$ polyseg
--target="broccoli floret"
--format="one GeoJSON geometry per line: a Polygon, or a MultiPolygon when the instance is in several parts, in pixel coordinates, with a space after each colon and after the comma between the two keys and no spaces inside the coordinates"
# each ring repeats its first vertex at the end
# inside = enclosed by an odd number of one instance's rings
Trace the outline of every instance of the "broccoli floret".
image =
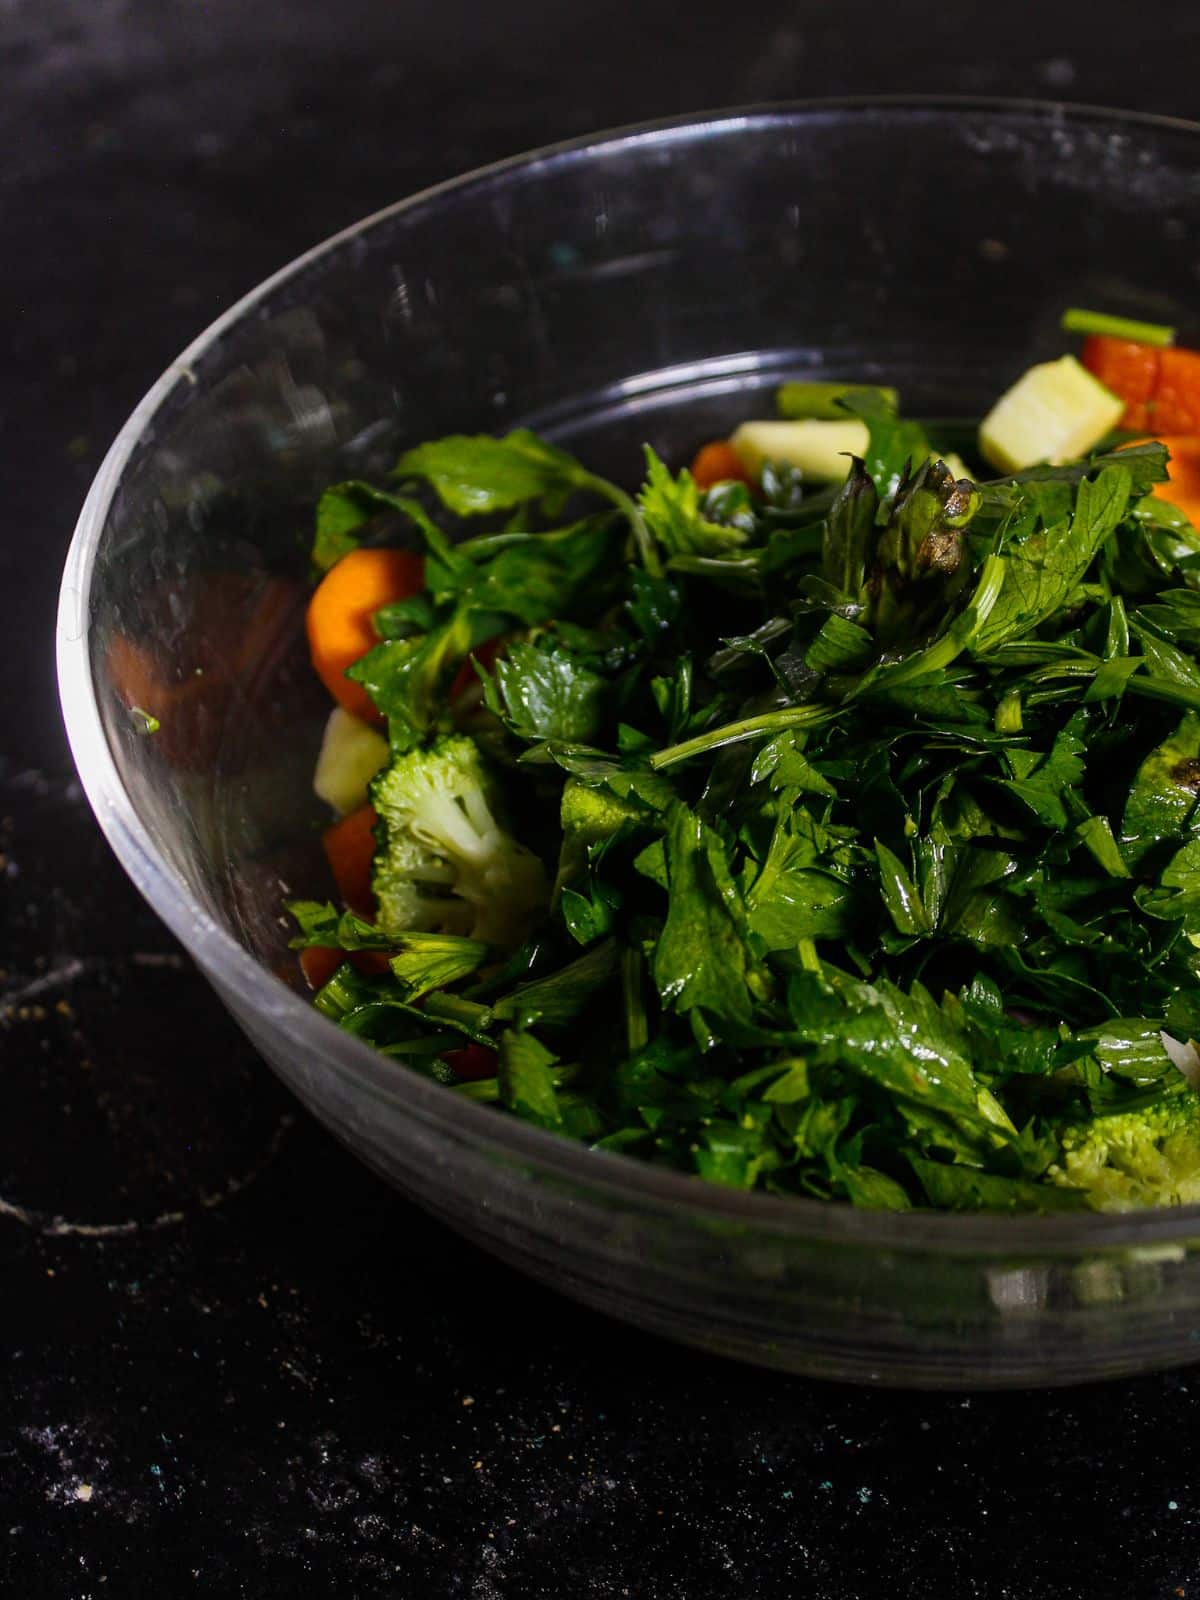
{"type": "Polygon", "coordinates": [[[1184,1084],[1144,1109],[1098,1117],[1090,1122],[1069,1126],[1060,1134],[1061,1158],[1045,1175],[1054,1183],[1082,1190],[1093,1209],[1112,1211],[1200,1202],[1200,1097],[1184,1084]]]}
{"type": "Polygon", "coordinates": [[[520,944],[545,910],[550,892],[541,861],[501,827],[494,813],[492,787],[473,739],[455,734],[400,755],[372,782],[371,799],[379,818],[373,876],[379,923],[387,932],[428,931],[462,934],[508,951],[520,944]]]}

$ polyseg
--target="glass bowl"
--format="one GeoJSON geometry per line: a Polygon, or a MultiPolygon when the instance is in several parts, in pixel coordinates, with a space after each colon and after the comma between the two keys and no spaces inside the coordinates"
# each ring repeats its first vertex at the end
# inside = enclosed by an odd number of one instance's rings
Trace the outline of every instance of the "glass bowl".
{"type": "Polygon", "coordinates": [[[328,702],[307,666],[302,625],[313,498],[323,483],[386,471],[402,444],[442,432],[538,427],[617,478],[637,480],[644,439],[671,460],[765,406],[783,375],[876,378],[898,384],[916,414],[976,413],[1034,358],[1061,350],[1057,317],[1071,303],[1188,325],[1200,271],[1200,126],[1037,103],[892,100],[768,108],[657,124],[536,152],[470,175],[389,208],[318,247],[249,294],[179,357],[138,407],[102,463],[66,561],[58,633],[60,687],[73,753],[100,824],[137,887],[181,940],[258,1049],[309,1108],[370,1165],[420,1205],[517,1267],[606,1312],[696,1346],[800,1373],[902,1386],[1054,1384],[1166,1366],[1200,1355],[1200,1207],[1122,1216],[1021,1217],[883,1213],[733,1191],[576,1145],[458,1096],[337,1030],[301,993],[280,900],[328,891],[309,779],[328,702]]]}

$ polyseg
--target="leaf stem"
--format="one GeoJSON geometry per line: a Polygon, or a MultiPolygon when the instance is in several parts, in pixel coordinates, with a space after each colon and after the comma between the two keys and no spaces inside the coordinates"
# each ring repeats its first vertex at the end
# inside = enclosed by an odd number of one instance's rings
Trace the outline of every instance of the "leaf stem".
{"type": "Polygon", "coordinates": [[[585,472],[579,477],[580,485],[610,500],[627,517],[632,530],[642,564],[652,577],[663,577],[663,568],[656,545],[636,502],[629,494],[611,481],[597,475],[585,472]]]}
{"type": "Polygon", "coordinates": [[[626,1045],[631,1056],[645,1047],[649,1038],[649,1030],[642,990],[642,953],[634,946],[624,946],[621,957],[621,976],[626,1028],[626,1045]]]}
{"type": "Polygon", "coordinates": [[[650,758],[650,767],[660,770],[714,750],[761,736],[773,734],[790,728],[818,726],[838,716],[838,708],[810,703],[758,715],[720,726],[675,745],[657,751],[650,758]]]}
{"type": "Polygon", "coordinates": [[[1070,308],[1062,314],[1061,325],[1063,331],[1085,334],[1097,334],[1159,347],[1171,346],[1175,341],[1176,331],[1173,327],[1097,312],[1081,308],[1070,308]]]}
{"type": "Polygon", "coordinates": [[[989,555],[985,561],[972,599],[947,630],[930,645],[899,660],[869,669],[846,697],[851,700],[868,691],[893,690],[945,669],[972,644],[992,613],[1003,587],[1007,564],[1001,556],[989,555]]]}
{"type": "Polygon", "coordinates": [[[1162,679],[1135,674],[1128,679],[1125,685],[1126,692],[1172,704],[1200,712],[1200,689],[1181,684],[1171,683],[1162,679]]]}

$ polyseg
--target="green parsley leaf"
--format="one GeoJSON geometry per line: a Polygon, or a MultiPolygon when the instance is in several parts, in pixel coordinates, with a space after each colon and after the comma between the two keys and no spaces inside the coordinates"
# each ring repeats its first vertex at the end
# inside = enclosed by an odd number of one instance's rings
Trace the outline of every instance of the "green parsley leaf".
{"type": "Polygon", "coordinates": [[[508,1109],[545,1128],[562,1129],[563,1117],[551,1069],[559,1059],[528,1032],[508,1028],[499,1037],[498,1078],[500,1097],[508,1109]]]}

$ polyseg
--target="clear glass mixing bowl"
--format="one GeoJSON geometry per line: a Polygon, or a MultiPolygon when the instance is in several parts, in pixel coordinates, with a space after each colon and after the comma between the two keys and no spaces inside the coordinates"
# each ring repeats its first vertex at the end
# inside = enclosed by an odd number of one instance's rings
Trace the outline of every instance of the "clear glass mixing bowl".
{"type": "Polygon", "coordinates": [[[518,1267],[601,1309],[683,1341],[791,1371],[891,1384],[958,1386],[1065,1382],[1185,1362],[1200,1352],[1200,1207],[1137,1215],[1029,1218],[882,1214],[727,1190],[572,1144],[457,1096],[337,1030],[301,994],[279,905],[284,893],[326,893],[310,777],[327,701],[308,670],[301,627],[313,496],[324,482],[387,470],[401,444],[444,431],[538,426],[614,477],[637,478],[643,439],[672,460],[766,404],[783,374],[887,379],[917,414],[976,412],[1032,359],[1061,348],[1055,325],[1064,305],[1089,304],[1188,325],[1200,270],[1200,126],[1053,105],[894,100],[772,108],[665,123],[545,150],[481,171],[392,207],[320,246],[251,293],[176,360],[133,414],[101,467],[80,519],[64,574],[58,637],[61,692],[73,751],[91,803],[120,860],[274,1069],[342,1140],[419,1204],[518,1267]],[[161,712],[157,734],[131,706],[161,712]]]}

